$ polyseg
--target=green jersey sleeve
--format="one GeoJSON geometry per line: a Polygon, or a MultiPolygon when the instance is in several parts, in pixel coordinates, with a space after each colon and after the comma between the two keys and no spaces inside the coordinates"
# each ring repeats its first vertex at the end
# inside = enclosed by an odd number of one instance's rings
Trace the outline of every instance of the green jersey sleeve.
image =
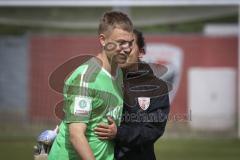
{"type": "Polygon", "coordinates": [[[79,122],[88,123],[91,115],[92,107],[92,101],[93,97],[92,90],[88,87],[88,83],[85,78],[87,75],[86,76],[87,65],[83,65],[76,69],[65,82],[64,91],[64,108],[65,116],[64,120],[66,123],[79,122]]]}

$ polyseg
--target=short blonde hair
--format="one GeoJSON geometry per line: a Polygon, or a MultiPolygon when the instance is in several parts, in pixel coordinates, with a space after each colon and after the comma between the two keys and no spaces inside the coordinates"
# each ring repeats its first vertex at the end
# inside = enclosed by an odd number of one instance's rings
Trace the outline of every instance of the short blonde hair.
{"type": "Polygon", "coordinates": [[[132,32],[133,30],[133,25],[129,17],[125,14],[121,12],[117,11],[111,11],[109,12],[105,12],[100,20],[100,22],[98,30],[98,34],[106,34],[116,28],[119,28],[125,31],[132,32]]]}

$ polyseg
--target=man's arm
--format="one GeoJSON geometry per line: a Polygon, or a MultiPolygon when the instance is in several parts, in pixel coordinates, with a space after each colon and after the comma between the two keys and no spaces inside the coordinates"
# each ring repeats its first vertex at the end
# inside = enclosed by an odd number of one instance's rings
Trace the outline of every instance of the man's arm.
{"type": "Polygon", "coordinates": [[[77,152],[83,160],[95,160],[95,158],[87,140],[85,135],[86,127],[87,127],[85,123],[70,123],[69,125],[70,141],[74,147],[77,152]]]}

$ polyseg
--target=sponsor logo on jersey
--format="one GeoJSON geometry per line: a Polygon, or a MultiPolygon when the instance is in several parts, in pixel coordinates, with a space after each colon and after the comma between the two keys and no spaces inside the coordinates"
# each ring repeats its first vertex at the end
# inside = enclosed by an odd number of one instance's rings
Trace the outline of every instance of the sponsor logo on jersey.
{"type": "Polygon", "coordinates": [[[74,108],[74,114],[77,115],[86,115],[90,114],[90,113],[92,109],[92,98],[88,97],[78,96],[79,97],[75,97],[74,108]]]}
{"type": "Polygon", "coordinates": [[[138,103],[141,109],[146,110],[147,110],[150,104],[150,97],[138,97],[138,103]]]}

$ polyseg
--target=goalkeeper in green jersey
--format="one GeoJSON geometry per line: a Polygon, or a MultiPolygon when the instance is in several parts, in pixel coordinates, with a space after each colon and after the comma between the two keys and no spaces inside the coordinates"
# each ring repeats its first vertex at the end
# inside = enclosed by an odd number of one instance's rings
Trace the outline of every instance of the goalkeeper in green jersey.
{"type": "Polygon", "coordinates": [[[122,74],[120,69],[118,69],[118,65],[126,62],[132,49],[132,44],[134,40],[133,35],[133,26],[131,21],[126,14],[119,12],[111,11],[104,14],[100,21],[98,32],[100,45],[102,46],[102,51],[95,57],[90,59],[76,68],[66,80],[64,88],[64,108],[65,116],[59,127],[59,132],[53,143],[53,144],[47,160],[114,160],[114,143],[109,140],[100,141],[94,132],[94,128],[100,123],[108,123],[108,116],[112,117],[118,125],[120,123],[123,105],[122,88],[122,74]]]}

